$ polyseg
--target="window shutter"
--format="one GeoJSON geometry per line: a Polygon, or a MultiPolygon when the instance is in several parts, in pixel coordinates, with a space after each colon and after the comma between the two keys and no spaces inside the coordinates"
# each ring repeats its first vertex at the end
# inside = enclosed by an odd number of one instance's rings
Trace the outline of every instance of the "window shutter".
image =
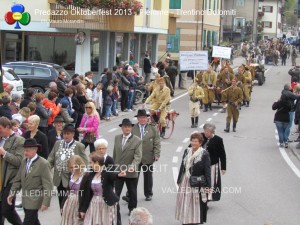
{"type": "Polygon", "coordinates": [[[269,28],[272,28],[272,22],[269,22],[270,25],[269,28]]]}
{"type": "Polygon", "coordinates": [[[273,6],[270,7],[270,11],[272,14],[273,10],[273,6]]]}
{"type": "Polygon", "coordinates": [[[265,7],[263,5],[262,10],[263,8],[263,12],[265,12],[265,7]]]}
{"type": "Polygon", "coordinates": [[[265,23],[263,22],[261,24],[263,29],[265,27],[265,23]]]}

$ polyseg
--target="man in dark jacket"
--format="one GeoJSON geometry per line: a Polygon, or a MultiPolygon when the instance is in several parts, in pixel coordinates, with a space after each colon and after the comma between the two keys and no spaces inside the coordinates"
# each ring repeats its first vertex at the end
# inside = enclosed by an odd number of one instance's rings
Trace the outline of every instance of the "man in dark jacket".
{"type": "Polygon", "coordinates": [[[10,102],[11,102],[10,97],[5,96],[5,97],[2,98],[2,102],[3,104],[4,105],[0,106],[0,117],[3,117],[1,116],[8,118],[10,121],[12,118],[11,110],[9,106],[10,102]]]}
{"type": "Polygon", "coordinates": [[[66,85],[65,78],[66,76],[64,71],[59,71],[58,78],[56,82],[58,91],[59,93],[59,97],[60,99],[64,97],[64,92],[67,88],[67,83],[66,85]]]}
{"type": "Polygon", "coordinates": [[[149,83],[150,82],[151,68],[151,63],[149,57],[149,55],[147,54],[145,54],[144,62],[143,66],[143,70],[145,74],[144,80],[145,78],[145,84],[149,83]]]}
{"type": "Polygon", "coordinates": [[[290,130],[293,123],[295,110],[294,101],[300,99],[300,95],[296,96],[298,95],[293,94],[292,89],[290,84],[285,84],[282,93],[282,98],[286,98],[281,100],[287,100],[289,103],[291,107],[291,112],[290,110],[289,115],[290,119],[289,124],[285,132],[285,136],[288,138],[290,134],[290,130]]]}
{"type": "Polygon", "coordinates": [[[30,102],[34,102],[33,100],[35,97],[35,90],[32,88],[28,88],[26,91],[25,96],[23,100],[20,104],[20,109],[24,108],[22,107],[27,107],[27,106],[30,102]]]}
{"type": "Polygon", "coordinates": [[[170,81],[175,92],[175,87],[176,77],[178,73],[177,69],[174,65],[174,62],[170,60],[169,62],[169,66],[166,68],[166,72],[169,77],[170,77],[170,81]]]}

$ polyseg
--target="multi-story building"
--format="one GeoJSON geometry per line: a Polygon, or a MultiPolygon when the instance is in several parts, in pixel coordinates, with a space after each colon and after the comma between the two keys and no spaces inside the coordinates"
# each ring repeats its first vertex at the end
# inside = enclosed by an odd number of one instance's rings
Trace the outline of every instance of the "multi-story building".
{"type": "Polygon", "coordinates": [[[18,0],[17,4],[22,4],[25,8],[24,13],[28,12],[31,18],[28,22],[28,25],[24,25],[16,20],[14,24],[8,24],[4,19],[6,13],[11,11],[16,12],[15,16],[9,13],[10,19],[20,19],[20,15],[23,15],[23,24],[28,15],[18,11],[17,7],[11,8],[16,2],[9,0],[1,0],[0,23],[0,31],[1,39],[0,48],[3,62],[25,60],[30,60],[52,62],[67,66],[68,69],[75,69],[75,72],[81,74],[92,69],[101,71],[106,67],[111,67],[121,61],[130,61],[136,63],[140,63],[144,56],[145,52],[150,53],[151,59],[156,62],[158,55],[158,34],[176,33],[176,19],[170,14],[163,12],[168,12],[169,8],[169,0],[140,0],[144,8],[137,15],[133,15],[124,10],[104,10],[98,9],[93,13],[85,9],[72,7],[66,7],[56,4],[56,0],[42,0],[36,1],[18,0]],[[81,44],[76,44],[74,38],[77,33],[83,34],[77,37],[77,42],[79,38],[85,41],[81,44]],[[21,28],[15,27],[18,22],[21,28]]]}
{"type": "Polygon", "coordinates": [[[221,16],[222,32],[222,41],[238,42],[251,39],[255,41],[256,31],[256,22],[258,6],[258,0],[251,0],[253,1],[245,0],[222,0],[222,4],[223,10],[227,10],[232,9],[235,11],[235,14],[228,16],[221,16]]]}
{"type": "Polygon", "coordinates": [[[259,0],[258,16],[259,26],[261,29],[261,35],[263,39],[273,38],[273,37],[277,38],[282,37],[282,17],[284,2],[284,0],[259,0]]]}
{"type": "Polygon", "coordinates": [[[179,51],[187,51],[200,50],[206,47],[219,44],[220,18],[221,0],[170,0],[170,12],[177,16],[177,20],[176,35],[169,35],[163,34],[159,35],[159,58],[164,56],[166,52],[170,52],[172,54],[172,58],[176,60],[179,58],[179,51]]]}

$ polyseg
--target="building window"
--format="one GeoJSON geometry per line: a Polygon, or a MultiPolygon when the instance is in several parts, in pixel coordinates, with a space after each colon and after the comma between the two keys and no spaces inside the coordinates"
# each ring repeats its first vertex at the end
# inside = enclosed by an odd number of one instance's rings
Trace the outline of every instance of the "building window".
{"type": "Polygon", "coordinates": [[[202,41],[202,50],[204,47],[208,47],[206,45],[206,30],[204,30],[202,36],[203,34],[202,41]]]}
{"type": "Polygon", "coordinates": [[[167,35],[167,49],[169,52],[178,53],[179,53],[180,47],[180,28],[177,28],[176,30],[176,34],[174,35],[167,35]]]}
{"type": "Polygon", "coordinates": [[[212,9],[211,5],[212,1],[213,0],[208,0],[209,2],[209,9],[212,9]]]}
{"type": "Polygon", "coordinates": [[[209,31],[207,33],[207,46],[208,48],[212,45],[212,41],[211,43],[212,40],[211,37],[211,33],[213,32],[209,31]]]}
{"type": "Polygon", "coordinates": [[[181,0],[170,0],[169,7],[171,9],[181,9],[181,0]]]}
{"type": "Polygon", "coordinates": [[[162,0],[154,0],[154,2],[153,9],[156,10],[161,10],[162,6],[162,0]]]}
{"type": "Polygon", "coordinates": [[[263,27],[266,28],[272,28],[272,22],[266,21],[263,22],[263,27]]]}
{"type": "Polygon", "coordinates": [[[212,43],[213,45],[217,45],[218,41],[218,32],[214,31],[212,33],[212,43]]]}
{"type": "Polygon", "coordinates": [[[219,6],[220,0],[217,0],[217,10],[219,10],[219,6]]]}
{"type": "Polygon", "coordinates": [[[263,6],[263,12],[268,12],[272,13],[273,11],[273,6],[263,6]]]}
{"type": "Polygon", "coordinates": [[[215,4],[217,4],[216,1],[217,0],[214,0],[214,10],[218,9],[216,7],[217,5],[215,4]]]}
{"type": "Polygon", "coordinates": [[[244,7],[245,3],[245,0],[237,0],[236,2],[236,6],[239,7],[244,7]]]}

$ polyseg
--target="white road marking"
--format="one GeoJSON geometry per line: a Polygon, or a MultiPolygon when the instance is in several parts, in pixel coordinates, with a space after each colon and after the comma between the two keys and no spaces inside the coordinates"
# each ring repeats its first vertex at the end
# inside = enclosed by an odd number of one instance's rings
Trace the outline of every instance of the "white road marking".
{"type": "Polygon", "coordinates": [[[108,133],[111,133],[117,130],[119,128],[113,128],[109,130],[108,133]]]}
{"type": "Polygon", "coordinates": [[[179,172],[179,171],[177,167],[172,167],[173,175],[174,182],[176,187],[177,187],[177,180],[179,172]]]}
{"type": "Polygon", "coordinates": [[[177,163],[178,161],[178,157],[177,156],[173,156],[173,160],[172,161],[173,163],[177,163]]]}
{"type": "Polygon", "coordinates": [[[209,118],[205,121],[209,122],[213,119],[211,118],[209,118]]]}
{"type": "Polygon", "coordinates": [[[298,169],[290,159],[287,154],[285,150],[283,149],[285,148],[279,148],[279,150],[282,156],[286,162],[289,166],[299,179],[300,179],[300,171],[298,169]]]}
{"type": "Polygon", "coordinates": [[[186,138],[181,142],[186,143],[190,140],[190,138],[186,138]]]}
{"type": "Polygon", "coordinates": [[[177,100],[188,94],[188,92],[185,93],[171,100],[170,102],[172,102],[177,100]]]}
{"type": "Polygon", "coordinates": [[[176,150],[176,152],[180,152],[184,149],[183,148],[182,146],[178,146],[176,150]]]}
{"type": "Polygon", "coordinates": [[[205,124],[202,124],[198,127],[202,129],[203,129],[204,125],[205,124]]]}
{"type": "MultiPolygon", "coordinates": [[[[286,162],[288,165],[296,175],[300,180],[300,172],[298,168],[296,167],[287,154],[284,148],[283,147],[279,147],[280,154],[281,154],[283,158],[286,162]]],[[[279,139],[277,129],[275,131],[275,137],[277,141],[279,139]]]]}
{"type": "Polygon", "coordinates": [[[218,114],[219,113],[214,113],[213,116],[217,116],[218,114]]]}
{"type": "Polygon", "coordinates": [[[223,110],[221,109],[217,110],[220,112],[223,110]]]}

